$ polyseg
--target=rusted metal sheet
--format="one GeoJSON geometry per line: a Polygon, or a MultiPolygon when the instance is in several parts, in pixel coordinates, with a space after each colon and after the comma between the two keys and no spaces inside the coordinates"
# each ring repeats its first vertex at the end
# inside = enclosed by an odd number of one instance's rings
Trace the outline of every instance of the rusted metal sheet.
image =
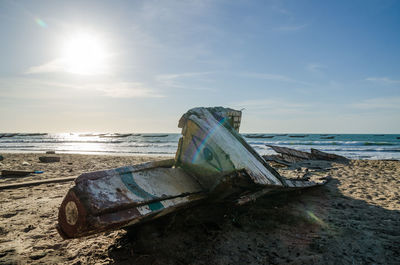
{"type": "Polygon", "coordinates": [[[238,132],[241,120],[241,112],[231,109],[217,107],[215,108],[197,108],[189,110],[179,121],[179,126],[182,130],[182,137],[179,142],[175,159],[166,160],[83,174],[75,180],[75,186],[69,190],[59,210],[59,222],[58,229],[63,238],[71,238],[78,237],[131,225],[156,218],[205,199],[236,199],[240,205],[272,191],[304,188],[323,184],[324,180],[318,183],[301,180],[297,181],[286,179],[266,163],[264,159],[246,142],[238,132]]]}

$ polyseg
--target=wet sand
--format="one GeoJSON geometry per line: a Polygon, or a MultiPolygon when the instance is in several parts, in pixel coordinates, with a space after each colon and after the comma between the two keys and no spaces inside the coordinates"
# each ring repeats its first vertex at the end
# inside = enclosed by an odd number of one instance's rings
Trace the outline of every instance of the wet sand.
{"type": "MultiPolygon", "coordinates": [[[[79,239],[63,240],[56,231],[58,208],[68,189],[73,186],[72,182],[45,184],[38,186],[0,190],[0,264],[151,264],[369,264],[400,264],[400,161],[362,161],[356,160],[346,164],[328,163],[320,173],[329,175],[333,178],[326,186],[305,191],[266,196],[253,203],[239,207],[230,203],[202,205],[129,230],[117,230],[79,239]]],[[[0,162],[0,169],[29,170],[43,170],[44,174],[33,174],[28,177],[0,179],[0,185],[11,183],[52,178],[78,176],[84,172],[113,168],[158,159],[162,157],[125,156],[61,155],[61,162],[45,164],[38,161],[39,154],[3,154],[4,160],[0,162]]],[[[280,168],[279,172],[286,176],[295,176],[302,173],[304,168],[280,168]]]]}

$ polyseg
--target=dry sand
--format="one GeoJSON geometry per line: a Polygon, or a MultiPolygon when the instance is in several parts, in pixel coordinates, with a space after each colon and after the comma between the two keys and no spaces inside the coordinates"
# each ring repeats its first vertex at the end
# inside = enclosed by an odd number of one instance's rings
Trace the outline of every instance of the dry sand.
{"type": "MultiPolygon", "coordinates": [[[[330,175],[334,179],[325,186],[295,193],[284,193],[262,198],[255,202],[238,208],[229,203],[204,205],[126,231],[119,230],[79,239],[63,240],[56,231],[58,207],[72,182],[49,184],[0,191],[0,264],[19,264],[32,263],[55,264],[260,264],[400,264],[400,161],[352,161],[348,164],[327,164],[321,173],[330,175]]],[[[156,157],[126,156],[61,155],[61,162],[47,164],[38,162],[39,154],[4,154],[4,160],[0,162],[0,169],[41,170],[45,173],[22,178],[0,179],[0,184],[43,179],[76,176],[84,172],[106,169],[157,159],[156,157]]],[[[288,177],[302,174],[302,170],[281,168],[280,172],[288,177]]]]}

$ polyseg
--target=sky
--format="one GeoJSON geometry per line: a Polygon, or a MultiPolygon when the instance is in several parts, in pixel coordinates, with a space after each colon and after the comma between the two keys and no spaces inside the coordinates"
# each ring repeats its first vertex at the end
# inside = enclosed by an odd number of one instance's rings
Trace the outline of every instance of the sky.
{"type": "Polygon", "coordinates": [[[400,133],[400,1],[381,0],[341,1],[269,1],[211,0],[173,1],[98,1],[22,1],[0,0],[0,132],[178,132],[177,123],[182,114],[192,107],[224,106],[243,110],[241,132],[302,133],[400,133]]]}

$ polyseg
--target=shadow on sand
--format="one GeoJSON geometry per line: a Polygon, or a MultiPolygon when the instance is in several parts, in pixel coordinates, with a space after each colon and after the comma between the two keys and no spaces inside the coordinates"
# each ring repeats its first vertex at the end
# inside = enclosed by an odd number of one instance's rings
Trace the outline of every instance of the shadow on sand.
{"type": "Polygon", "coordinates": [[[387,209],[345,196],[338,189],[339,179],[332,179],[326,186],[295,193],[284,193],[265,197],[252,204],[239,207],[228,204],[215,204],[203,205],[174,214],[144,225],[133,227],[109,248],[109,257],[117,264],[400,264],[400,211],[387,209]]]}

